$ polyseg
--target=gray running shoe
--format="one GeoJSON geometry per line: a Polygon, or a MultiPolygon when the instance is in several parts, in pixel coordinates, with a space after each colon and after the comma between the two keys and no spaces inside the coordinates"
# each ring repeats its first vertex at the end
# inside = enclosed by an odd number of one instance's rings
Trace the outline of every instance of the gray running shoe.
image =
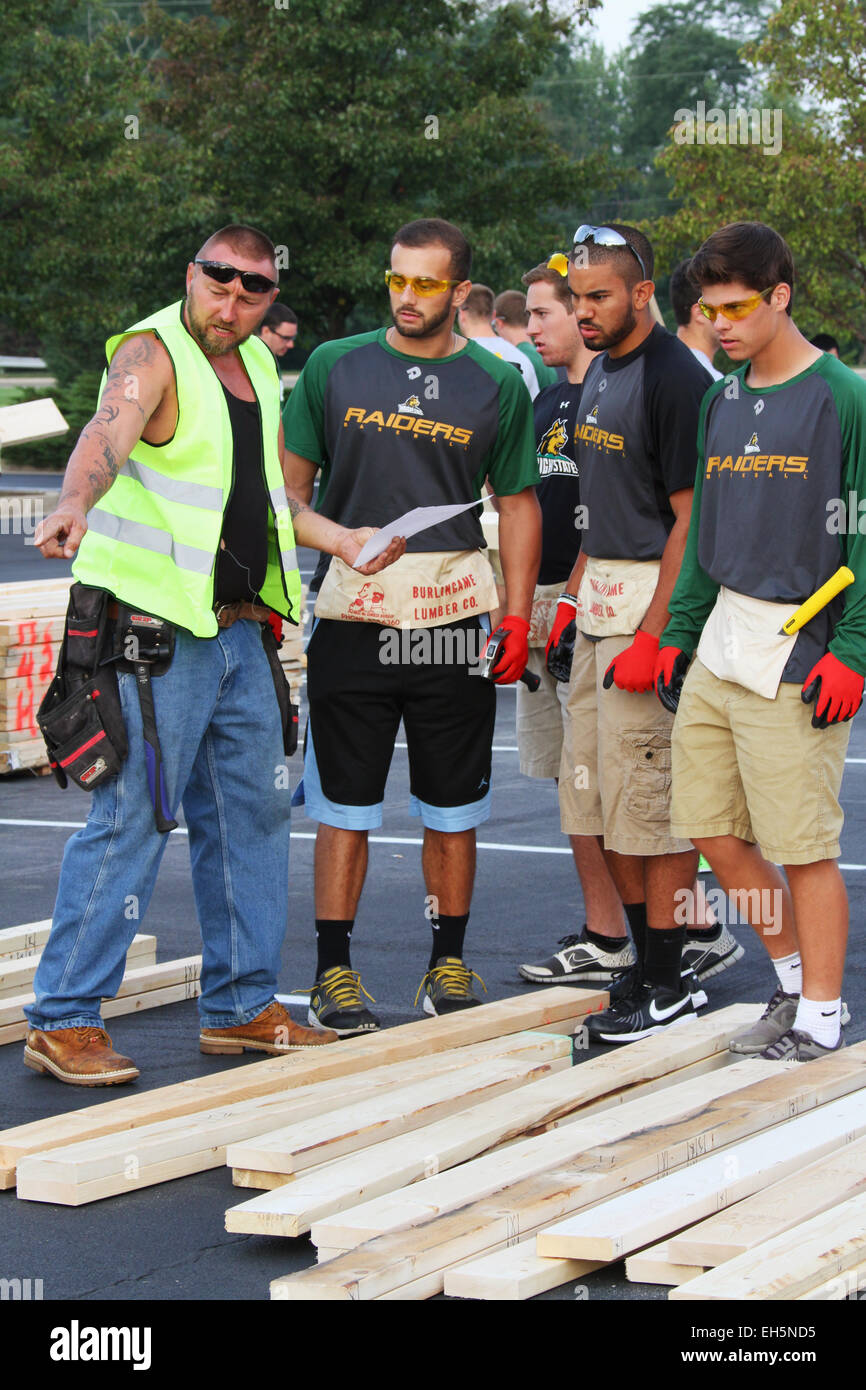
{"type": "Polygon", "coordinates": [[[772,1060],[806,1062],[832,1054],[845,1046],[841,1033],[837,1044],[833,1047],[824,1046],[815,1041],[810,1034],[791,1028],[760,1054],[762,1059],[772,1060]]]}
{"type": "Polygon", "coordinates": [[[308,1022],[312,1027],[322,1030],[332,1030],[342,1037],[352,1036],[378,1030],[381,1026],[379,1019],[363,1006],[361,994],[375,1002],[361,984],[359,973],[346,967],[334,966],[324,972],[311,991],[308,1022]]]}
{"type": "Polygon", "coordinates": [[[751,1026],[732,1037],[729,1043],[729,1050],[736,1053],[751,1055],[760,1055],[792,1028],[796,1014],[799,1001],[799,994],[786,994],[779,985],[760,1018],[751,1026]]]}
{"type": "Polygon", "coordinates": [[[686,937],[682,958],[683,970],[689,969],[701,980],[722,972],[735,964],[744,955],[744,950],[726,926],[720,924],[717,937],[711,940],[686,937]]]}
{"type": "Polygon", "coordinates": [[[625,971],[635,964],[636,956],[628,936],[617,943],[614,950],[606,951],[588,940],[585,925],[581,932],[564,937],[557,943],[563,948],[541,963],[520,965],[519,972],[523,978],[535,984],[550,985],[590,982],[606,983],[612,980],[616,973],[625,971]]]}

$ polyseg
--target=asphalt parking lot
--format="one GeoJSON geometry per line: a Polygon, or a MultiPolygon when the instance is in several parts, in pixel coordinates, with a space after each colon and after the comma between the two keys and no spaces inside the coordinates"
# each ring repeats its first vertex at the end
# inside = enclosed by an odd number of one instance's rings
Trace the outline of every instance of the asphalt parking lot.
{"type": "MultiPolygon", "coordinates": [[[[316,1253],[309,1241],[230,1235],[224,1229],[224,1208],[241,1199],[226,1167],[79,1208],[17,1201],[14,1192],[0,1193],[0,1277],[42,1278],[45,1299],[95,1301],[266,1300],[270,1278],[313,1264],[316,1253]]],[[[498,691],[492,817],[479,833],[478,875],[465,957],[495,999],[521,992],[518,964],[548,955],[560,937],[581,927],[583,908],[570,854],[560,833],[554,785],[522,779],[517,768],[514,688],[498,691]]],[[[408,815],[407,753],[398,746],[393,762],[383,828],[371,837],[370,869],[353,939],[353,960],[386,1026],[420,1017],[412,1003],[430,950],[420,866],[420,823],[408,815]]],[[[88,796],[74,787],[62,792],[52,779],[19,774],[0,779],[0,927],[51,917],[64,843],[87,814],[88,796]]],[[[199,1053],[196,1005],[189,1001],[110,1021],[112,1042],[141,1067],[140,1091],[250,1062],[250,1058],[204,1057],[199,1053]]],[[[855,720],[842,792],[846,818],[841,861],[850,896],[852,929],[844,994],[853,1018],[845,1033],[849,1043],[866,1037],[863,924],[866,889],[866,720],[855,720]]],[[[313,823],[294,813],[287,923],[279,990],[292,995],[313,984],[315,961],[312,890],[313,823]]],[[[172,833],[154,896],[140,930],[157,935],[159,961],[196,953],[200,947],[184,833],[172,833]]],[[[72,1088],[23,1068],[20,1043],[0,1048],[0,1125],[4,1128],[84,1106],[118,1094],[72,1088]]],[[[774,978],[759,944],[745,925],[733,927],[746,952],[740,964],[707,982],[711,1008],[741,1001],[765,1002],[774,989],[774,978]]],[[[542,1296],[543,1300],[664,1300],[666,1288],[627,1284],[620,1264],[585,1278],[586,1295],[569,1285],[542,1296]]],[[[47,577],[60,572],[15,538],[3,537],[0,579],[47,577]]],[[[308,552],[301,566],[310,573],[313,559],[308,552]]],[[[291,1009],[302,1020],[305,1008],[291,1009]]]]}

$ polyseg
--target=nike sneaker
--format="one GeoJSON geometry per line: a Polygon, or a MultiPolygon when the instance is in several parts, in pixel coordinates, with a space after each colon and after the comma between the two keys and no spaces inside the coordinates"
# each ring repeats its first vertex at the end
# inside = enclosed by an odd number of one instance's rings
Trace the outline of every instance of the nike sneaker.
{"type": "MultiPolygon", "coordinates": [[[[636,963],[625,971],[619,972],[609,987],[609,1006],[632,994],[643,979],[640,965],[636,963]]],[[[691,995],[696,1009],[707,1004],[708,997],[700,985],[696,976],[692,970],[683,968],[681,974],[683,986],[691,995]]]]}
{"type": "Polygon", "coordinates": [[[690,937],[687,932],[682,958],[683,968],[693,971],[699,980],[718,974],[734,965],[744,954],[744,950],[726,926],[719,924],[714,937],[701,939],[697,937],[690,937]]]}
{"type": "Polygon", "coordinates": [[[627,936],[611,941],[613,949],[605,950],[587,938],[586,924],[580,932],[561,938],[558,945],[562,948],[540,964],[524,964],[519,967],[519,973],[525,979],[535,984],[546,985],[591,982],[606,983],[635,964],[636,956],[631,941],[627,936]]]}
{"type": "MultiPolygon", "coordinates": [[[[749,1055],[765,1055],[765,1050],[774,1044],[793,1027],[799,1001],[799,994],[785,992],[778,986],[762,1015],[754,1024],[734,1035],[729,1042],[729,1050],[735,1053],[749,1055]]],[[[850,1014],[843,1000],[841,1012],[841,1023],[843,1027],[850,1022],[850,1014]]]]}
{"type": "Polygon", "coordinates": [[[381,1027],[380,1020],[363,1005],[362,995],[375,1002],[361,984],[359,973],[347,967],[334,966],[324,972],[311,991],[308,1021],[313,1028],[335,1031],[342,1038],[375,1031],[381,1027]]]}
{"type": "Polygon", "coordinates": [[[415,997],[415,1006],[423,992],[423,1010],[430,1015],[442,1015],[477,1006],[483,1003],[472,991],[472,980],[477,980],[486,993],[486,987],[480,977],[468,968],[460,958],[442,957],[424,976],[415,997]]]}
{"type": "Polygon", "coordinates": [[[585,1021],[589,1043],[617,1044],[637,1041],[672,1028],[694,1022],[698,1015],[694,997],[685,984],[680,993],[644,982],[637,985],[630,995],[623,997],[603,1012],[589,1015],[585,1021]]]}

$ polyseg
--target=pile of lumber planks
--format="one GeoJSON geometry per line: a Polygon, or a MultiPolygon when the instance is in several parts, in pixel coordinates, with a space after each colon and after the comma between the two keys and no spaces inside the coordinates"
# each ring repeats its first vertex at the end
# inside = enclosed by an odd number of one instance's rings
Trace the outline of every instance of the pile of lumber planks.
{"type": "MultiPolygon", "coordinates": [[[[0,773],[29,768],[47,768],[48,764],[45,747],[36,720],[39,704],[54,675],[63,634],[71,578],[67,577],[0,584],[0,773]]],[[[306,664],[303,648],[307,588],[302,587],[301,623],[296,627],[286,622],[279,657],[297,704],[306,664]]]]}
{"type": "Polygon", "coordinates": [[[644,1040],[543,1079],[528,1080],[505,1097],[475,1097],[465,1109],[431,1121],[405,1097],[371,1097],[226,1147],[238,1184],[270,1189],[228,1209],[226,1229],[269,1236],[310,1233],[320,1260],[315,1267],[271,1281],[271,1298],[285,1300],[353,1299],[412,1300],[444,1294],[474,1299],[523,1300],[629,1256],[630,1277],[655,1281],[680,1261],[674,1297],[735,1298],[842,1297],[866,1259],[866,1043],[805,1066],[738,1057],[727,1050],[728,1039],[758,1012],[754,1006],[737,1005],[702,1017],[693,1025],[644,1040]],[[682,1229],[711,1215],[717,1224],[733,1217],[739,1246],[726,1228],[716,1234],[716,1244],[682,1229]],[[376,1124],[401,1107],[411,1123],[393,1135],[376,1124]],[[731,1263],[705,1274],[713,1247],[731,1263]]]}
{"type": "MultiPolygon", "coordinates": [[[[156,964],[156,940],[154,936],[138,934],[133,939],[127,955],[127,965],[116,997],[103,1001],[102,1012],[105,1019],[198,997],[200,990],[201,956],[190,956],[156,964]]],[[[46,920],[0,930],[0,1044],[24,1040],[29,1026],[23,1013],[24,1007],[33,1004],[32,982],[52,924],[46,920]]]]}
{"type": "Polygon", "coordinates": [[[0,773],[26,768],[47,767],[46,750],[36,722],[36,713],[46,689],[54,675],[63,634],[71,577],[0,584],[0,773]]]}

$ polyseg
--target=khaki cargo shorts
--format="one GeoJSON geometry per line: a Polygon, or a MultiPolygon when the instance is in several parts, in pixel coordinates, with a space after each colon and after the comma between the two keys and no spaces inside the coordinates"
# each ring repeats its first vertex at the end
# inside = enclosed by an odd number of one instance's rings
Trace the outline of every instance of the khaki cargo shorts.
{"type": "Polygon", "coordinates": [[[569,687],[567,683],[555,680],[547,670],[544,647],[530,649],[526,670],[539,676],[540,684],[536,691],[530,692],[522,682],[517,683],[517,698],[516,723],[520,770],[522,774],[536,778],[554,779],[559,777],[569,687]]]}
{"type": "Polygon", "coordinates": [[[654,692],[637,694],[601,687],[602,678],[611,661],[632,643],[632,636],[611,637],[591,642],[578,632],[569,687],[566,726],[560,770],[559,792],[562,832],[573,835],[603,835],[606,848],[622,854],[653,856],[688,851],[692,846],[688,840],[675,838],[670,828],[671,759],[670,739],[673,716],[661,705],[654,692]]]}
{"type": "Polygon", "coordinates": [[[695,657],[684,683],[673,733],[673,774],[672,825],[676,833],[697,838],[731,835],[759,845],[764,856],[776,864],[806,864],[840,856],[839,838],[844,819],[839,797],[851,726],[850,722],[818,731],[810,726],[814,705],[803,705],[800,683],[783,683],[772,701],[715,676],[695,657]]]}

